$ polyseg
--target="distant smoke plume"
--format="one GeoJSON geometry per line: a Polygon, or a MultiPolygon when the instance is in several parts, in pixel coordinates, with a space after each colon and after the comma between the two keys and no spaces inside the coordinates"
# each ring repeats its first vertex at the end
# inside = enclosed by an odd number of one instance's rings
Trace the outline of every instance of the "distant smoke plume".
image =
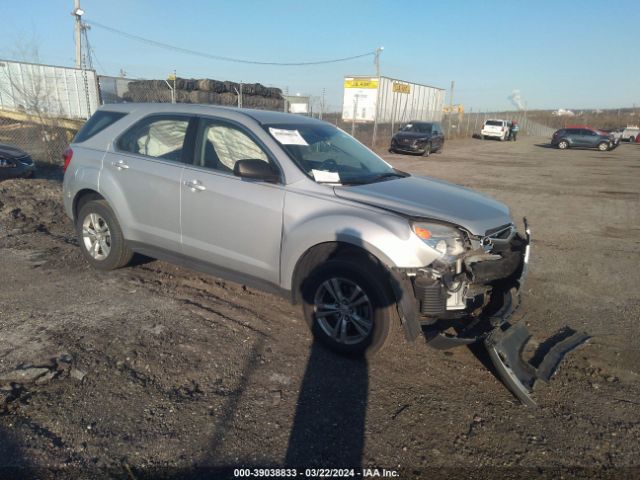
{"type": "Polygon", "coordinates": [[[512,93],[506,98],[519,110],[525,110],[525,105],[521,95],[520,90],[516,89],[512,91],[512,93]]]}

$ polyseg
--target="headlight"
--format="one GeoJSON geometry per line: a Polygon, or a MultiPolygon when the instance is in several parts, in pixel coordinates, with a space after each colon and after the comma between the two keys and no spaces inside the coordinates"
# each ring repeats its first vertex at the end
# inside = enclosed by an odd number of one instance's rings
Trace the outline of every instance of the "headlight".
{"type": "Polygon", "coordinates": [[[463,236],[461,231],[451,226],[437,223],[423,222],[416,222],[412,224],[412,229],[415,234],[428,245],[437,251],[443,256],[457,256],[465,251],[463,236]]]}

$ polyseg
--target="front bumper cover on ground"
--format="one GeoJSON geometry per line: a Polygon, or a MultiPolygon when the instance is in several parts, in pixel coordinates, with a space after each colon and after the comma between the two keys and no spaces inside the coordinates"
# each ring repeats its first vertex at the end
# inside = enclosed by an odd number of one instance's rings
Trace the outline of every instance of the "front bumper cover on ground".
{"type": "MultiPolygon", "coordinates": [[[[540,357],[540,362],[536,367],[530,362],[522,359],[522,353],[531,336],[523,322],[513,325],[505,324],[506,328],[499,327],[490,332],[484,339],[484,345],[495,368],[498,376],[507,388],[526,406],[537,406],[531,396],[535,382],[539,379],[548,383],[565,355],[586,341],[590,338],[586,333],[576,331],[568,327],[552,337],[553,341],[553,346],[537,349],[540,354],[533,355],[540,357]],[[561,341],[558,337],[562,337],[561,341]]],[[[542,346],[549,342],[543,342],[542,346]]]]}

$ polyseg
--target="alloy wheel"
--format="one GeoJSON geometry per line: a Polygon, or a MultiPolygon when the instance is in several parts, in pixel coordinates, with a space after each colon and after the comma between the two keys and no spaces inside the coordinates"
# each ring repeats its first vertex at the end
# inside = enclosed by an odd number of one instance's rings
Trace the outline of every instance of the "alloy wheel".
{"type": "Polygon", "coordinates": [[[108,224],[101,216],[95,213],[90,213],[85,218],[82,225],[82,234],[84,246],[91,257],[97,260],[103,260],[107,258],[111,250],[111,235],[108,224]]]}
{"type": "Polygon", "coordinates": [[[333,277],[320,284],[314,296],[314,313],[316,321],[324,333],[338,343],[346,345],[353,345],[362,342],[368,338],[373,329],[373,306],[369,298],[362,288],[354,282],[345,278],[333,277]]]}

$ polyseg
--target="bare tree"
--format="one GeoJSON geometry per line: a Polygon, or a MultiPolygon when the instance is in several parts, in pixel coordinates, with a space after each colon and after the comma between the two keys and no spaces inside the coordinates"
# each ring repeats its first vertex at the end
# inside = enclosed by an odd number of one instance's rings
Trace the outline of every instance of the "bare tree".
{"type": "Polygon", "coordinates": [[[55,92],[55,81],[49,81],[37,72],[41,64],[37,44],[33,41],[26,43],[20,43],[16,45],[14,56],[20,61],[25,62],[22,68],[32,69],[29,75],[13,76],[9,68],[0,68],[0,96],[10,99],[18,115],[1,115],[0,139],[16,144],[29,152],[35,159],[51,163],[60,163],[62,152],[75,133],[74,129],[69,127],[69,122],[64,122],[60,117],[62,110],[59,100],[55,92]]]}

